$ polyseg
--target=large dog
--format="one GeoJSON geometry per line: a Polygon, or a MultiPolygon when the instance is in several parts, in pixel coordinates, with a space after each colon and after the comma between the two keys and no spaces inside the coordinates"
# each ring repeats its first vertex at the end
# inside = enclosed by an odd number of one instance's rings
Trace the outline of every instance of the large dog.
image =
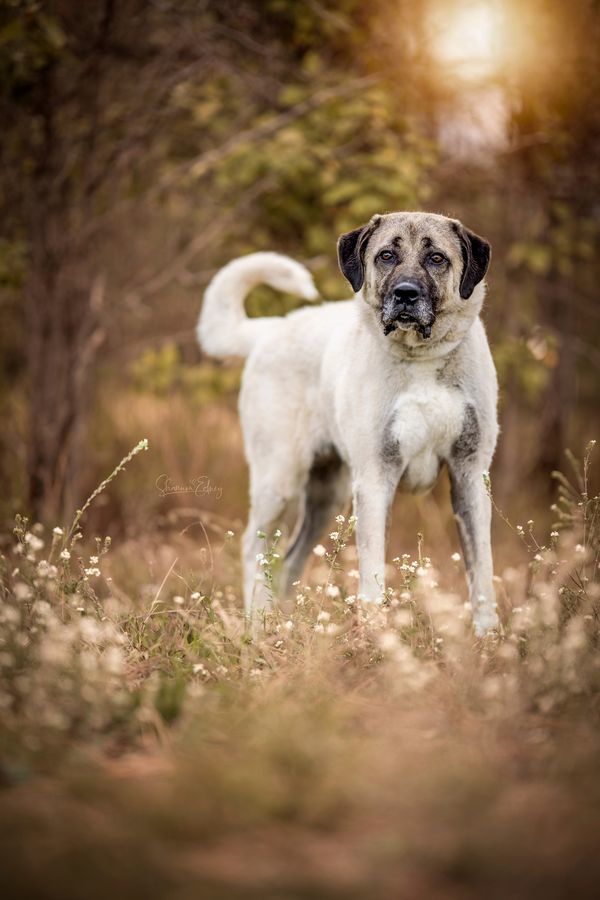
{"type": "Polygon", "coordinates": [[[251,511],[243,542],[245,604],[248,615],[271,602],[268,586],[257,571],[258,531],[273,532],[293,504],[300,514],[281,572],[284,589],[300,576],[307,557],[328,523],[353,499],[360,575],[359,594],[364,600],[380,600],[384,587],[386,531],[390,506],[399,483],[414,493],[432,487],[444,463],[449,471],[452,501],[464,553],[475,632],[480,635],[497,626],[490,537],[491,507],[483,476],[490,466],[498,432],[496,375],[480,314],[485,292],[483,280],[490,260],[490,245],[452,218],[414,211],[374,216],[368,224],[341,236],[338,243],[339,266],[356,294],[355,299],[299,309],[284,317],[247,318],[243,310],[246,293],[259,282],[311,300],[317,295],[309,271],[291,259],[274,253],[257,253],[232,261],[215,276],[206,292],[198,327],[200,345],[213,356],[247,356],[240,398],[240,411],[250,472],[251,511]]]}

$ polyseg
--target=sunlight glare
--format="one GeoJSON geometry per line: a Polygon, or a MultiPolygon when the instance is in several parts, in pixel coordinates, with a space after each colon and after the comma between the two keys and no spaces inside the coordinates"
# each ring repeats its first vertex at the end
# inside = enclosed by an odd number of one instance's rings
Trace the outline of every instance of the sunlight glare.
{"type": "Polygon", "coordinates": [[[435,56],[440,63],[449,67],[463,78],[471,80],[482,80],[494,74],[499,67],[504,33],[504,21],[497,4],[480,0],[473,2],[462,2],[440,8],[432,23],[432,47],[435,56]]]}

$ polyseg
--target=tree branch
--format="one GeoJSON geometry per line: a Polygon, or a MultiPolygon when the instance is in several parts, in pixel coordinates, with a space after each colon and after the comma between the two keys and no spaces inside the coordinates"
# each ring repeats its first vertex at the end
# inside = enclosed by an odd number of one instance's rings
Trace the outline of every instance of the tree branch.
{"type": "Polygon", "coordinates": [[[107,220],[129,208],[133,203],[156,198],[162,191],[171,186],[180,178],[190,174],[196,179],[203,178],[225,159],[245,144],[261,141],[272,136],[290,124],[329,102],[367,88],[377,83],[379,76],[370,75],[348,81],[341,85],[330,86],[314,93],[311,97],[261,123],[242,130],[217,147],[203,152],[194,158],[170,169],[168,173],[157,179],[151,188],[134,198],[126,198],[90,222],[90,228],[94,229],[107,220]]]}

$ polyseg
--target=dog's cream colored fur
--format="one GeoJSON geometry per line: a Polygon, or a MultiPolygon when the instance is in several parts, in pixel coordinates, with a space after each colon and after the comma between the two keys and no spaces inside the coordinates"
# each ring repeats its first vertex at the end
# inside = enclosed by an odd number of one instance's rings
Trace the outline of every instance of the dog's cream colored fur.
{"type": "MultiPolygon", "coordinates": [[[[246,318],[242,304],[249,289],[261,282],[311,300],[317,295],[310,274],[302,265],[275,253],[257,253],[235,260],[217,274],[207,290],[198,326],[198,338],[205,351],[217,356],[238,355],[247,357],[240,397],[240,412],[250,473],[250,516],[243,543],[245,605],[249,614],[266,606],[271,599],[255,559],[262,546],[257,531],[274,532],[292,506],[299,510],[296,535],[283,567],[284,584],[300,576],[305,559],[323,530],[353,497],[357,528],[361,598],[378,601],[384,588],[386,518],[399,481],[410,491],[426,491],[436,480],[441,462],[456,460],[468,407],[478,419],[476,448],[454,465],[453,494],[467,558],[470,595],[476,631],[481,634],[497,625],[492,577],[490,538],[490,505],[482,475],[489,468],[497,436],[495,372],[480,315],[485,286],[480,281],[467,301],[457,297],[459,272],[451,272],[447,314],[434,329],[432,341],[422,341],[410,328],[397,335],[384,335],[371,296],[366,303],[360,292],[351,300],[305,307],[284,317],[246,318]],[[340,465],[327,463],[332,449],[340,465]]],[[[451,258],[454,268],[459,269],[460,247],[451,258]]]]}

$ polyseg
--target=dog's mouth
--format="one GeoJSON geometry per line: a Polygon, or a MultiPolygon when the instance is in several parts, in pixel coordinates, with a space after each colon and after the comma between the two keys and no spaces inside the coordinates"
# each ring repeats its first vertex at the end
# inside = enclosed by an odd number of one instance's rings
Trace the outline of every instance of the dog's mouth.
{"type": "Polygon", "coordinates": [[[424,341],[431,336],[433,326],[436,318],[434,302],[428,296],[422,296],[409,304],[396,298],[393,294],[389,294],[382,302],[381,319],[384,335],[387,336],[397,331],[416,330],[424,341]]]}
{"type": "Polygon", "coordinates": [[[383,321],[384,330],[384,334],[387,335],[398,329],[405,330],[412,325],[418,325],[419,324],[415,318],[408,314],[399,314],[394,320],[387,322],[383,321]]]}
{"type": "Polygon", "coordinates": [[[384,335],[386,336],[397,330],[407,330],[414,324],[423,339],[428,339],[431,335],[432,329],[432,325],[423,323],[407,315],[402,315],[395,321],[384,325],[384,335]]]}

